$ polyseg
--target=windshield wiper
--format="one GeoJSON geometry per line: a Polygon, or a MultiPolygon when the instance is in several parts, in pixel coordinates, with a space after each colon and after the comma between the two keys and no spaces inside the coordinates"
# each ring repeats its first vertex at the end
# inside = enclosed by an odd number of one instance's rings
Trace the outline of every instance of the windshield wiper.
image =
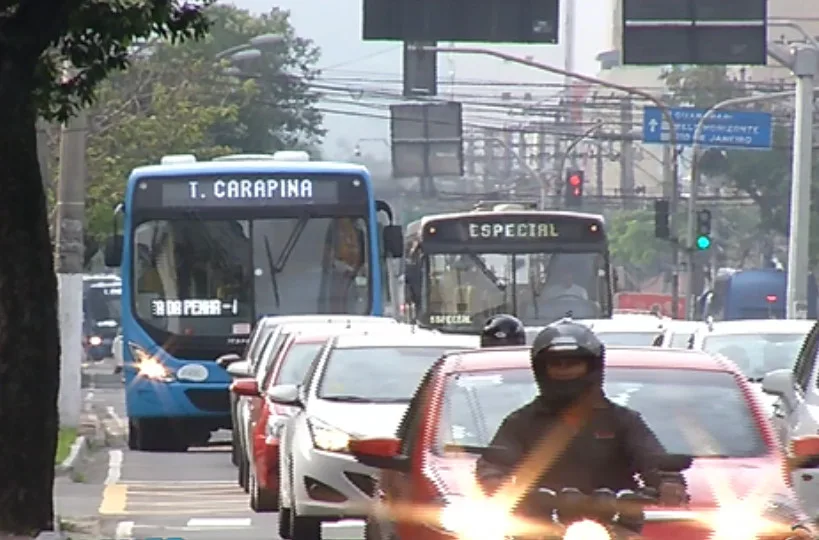
{"type": "Polygon", "coordinates": [[[445,444],[444,449],[445,452],[463,452],[471,454],[482,455],[486,452],[487,447],[483,446],[467,445],[462,445],[449,443],[451,444],[445,444]]]}
{"type": "Polygon", "coordinates": [[[300,218],[286,242],[281,251],[278,262],[274,262],[271,248],[269,238],[266,234],[264,235],[265,249],[269,268],[271,285],[273,292],[276,308],[280,307],[280,297],[277,276],[282,271],[288,260],[298,240],[306,227],[309,216],[305,215],[300,218]]]}
{"type": "Polygon", "coordinates": [[[375,401],[372,399],[354,395],[331,395],[329,396],[321,396],[320,400],[321,399],[329,401],[341,402],[358,403],[371,403],[375,401]]]}

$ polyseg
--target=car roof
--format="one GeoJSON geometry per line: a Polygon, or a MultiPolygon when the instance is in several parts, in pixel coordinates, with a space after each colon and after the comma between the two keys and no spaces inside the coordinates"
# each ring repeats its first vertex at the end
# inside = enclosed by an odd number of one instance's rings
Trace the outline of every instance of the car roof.
{"type": "MultiPolygon", "coordinates": [[[[618,368],[648,368],[694,370],[737,373],[736,368],[729,361],[698,350],[680,349],[668,349],[653,347],[612,347],[606,347],[606,366],[618,368]]],[[[530,347],[512,347],[508,348],[482,349],[475,351],[461,351],[448,355],[443,370],[449,373],[457,372],[523,368],[528,368],[530,364],[530,347]]]]}
{"type": "Polygon", "coordinates": [[[339,335],[334,344],[334,348],[368,348],[391,347],[450,347],[454,349],[468,349],[480,347],[480,338],[475,335],[448,334],[422,329],[415,329],[410,327],[409,331],[394,332],[391,327],[388,333],[381,328],[368,332],[339,335]]]}
{"type": "Polygon", "coordinates": [[[690,332],[702,327],[705,327],[706,323],[702,321],[676,320],[674,319],[670,319],[664,323],[664,328],[673,332],[690,332]]]}
{"type": "Polygon", "coordinates": [[[649,331],[656,331],[658,334],[664,327],[664,320],[658,317],[641,315],[630,315],[611,319],[577,320],[578,323],[586,325],[596,333],[614,332],[637,333],[641,333],[649,331]]]}
{"type": "Polygon", "coordinates": [[[807,334],[812,328],[816,322],[812,320],[794,319],[762,319],[760,320],[745,320],[717,321],[705,326],[702,332],[706,332],[710,335],[719,334],[725,335],[734,334],[740,335],[764,333],[767,334],[785,334],[797,332],[803,332],[807,334]]]}

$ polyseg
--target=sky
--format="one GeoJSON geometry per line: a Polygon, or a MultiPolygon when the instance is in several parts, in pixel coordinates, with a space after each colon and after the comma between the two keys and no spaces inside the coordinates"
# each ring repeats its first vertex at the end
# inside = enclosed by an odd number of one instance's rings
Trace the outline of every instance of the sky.
{"type": "MultiPolygon", "coordinates": [[[[274,4],[260,0],[235,0],[227,3],[255,13],[268,11],[272,4],[291,12],[291,23],[299,35],[313,40],[321,49],[322,84],[330,88],[322,108],[325,113],[325,127],[328,131],[324,146],[325,158],[350,159],[354,146],[359,146],[362,152],[374,156],[388,155],[389,136],[388,103],[399,101],[402,64],[400,42],[366,42],[361,39],[362,0],[279,0],[274,4]]],[[[440,54],[438,62],[439,82],[439,95],[455,98],[483,96],[485,100],[500,100],[502,91],[510,92],[512,99],[523,99],[515,95],[516,86],[500,87],[497,83],[559,84],[563,78],[524,66],[506,63],[490,57],[459,54],[440,54]]],[[[597,54],[611,48],[613,0],[576,0],[574,71],[594,76],[598,69],[597,54]]],[[[549,65],[565,67],[564,43],[566,26],[562,20],[560,44],[511,46],[480,45],[518,56],[527,57],[549,65]]],[[[565,17],[565,0],[561,0],[561,14],[565,17]]],[[[536,93],[536,99],[546,94],[536,93]]],[[[518,94],[524,93],[518,85],[518,94]]]]}

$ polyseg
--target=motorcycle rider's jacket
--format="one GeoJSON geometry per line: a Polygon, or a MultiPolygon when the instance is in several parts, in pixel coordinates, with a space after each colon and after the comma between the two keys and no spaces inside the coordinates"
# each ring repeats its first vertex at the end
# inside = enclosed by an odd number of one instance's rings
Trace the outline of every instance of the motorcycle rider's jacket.
{"type": "Polygon", "coordinates": [[[650,488],[659,490],[662,482],[670,481],[684,483],[683,475],[662,473],[657,465],[667,452],[637,411],[613,403],[601,393],[592,396],[580,413],[557,406],[553,407],[538,398],[508,415],[501,425],[490,444],[489,450],[477,461],[476,473],[478,482],[487,492],[491,492],[502,482],[511,478],[537,477],[534,486],[558,491],[566,487],[573,487],[587,493],[604,488],[614,490],[650,488]]]}

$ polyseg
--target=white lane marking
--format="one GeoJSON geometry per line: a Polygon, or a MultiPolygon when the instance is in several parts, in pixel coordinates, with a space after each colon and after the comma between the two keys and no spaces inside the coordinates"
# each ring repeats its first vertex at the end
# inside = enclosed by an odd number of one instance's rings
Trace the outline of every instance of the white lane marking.
{"type": "Polygon", "coordinates": [[[123,454],[122,450],[109,450],[109,463],[107,476],[105,480],[106,485],[116,484],[120,480],[123,461],[123,454]]]}
{"type": "Polygon", "coordinates": [[[224,527],[250,527],[252,524],[252,518],[190,518],[187,523],[187,527],[213,527],[217,528],[224,527]]]}
{"type": "Polygon", "coordinates": [[[118,415],[113,406],[107,406],[107,412],[110,417],[115,421],[119,428],[124,428],[126,424],[124,420],[118,415]]]}
{"type": "Polygon", "coordinates": [[[124,540],[131,539],[133,534],[133,530],[135,523],[132,521],[122,521],[117,524],[115,532],[115,540],[124,540]]]}
{"type": "Polygon", "coordinates": [[[321,529],[321,537],[325,540],[347,540],[351,538],[360,538],[364,532],[364,520],[359,520],[350,519],[336,522],[326,523],[322,524],[321,529]]]}

